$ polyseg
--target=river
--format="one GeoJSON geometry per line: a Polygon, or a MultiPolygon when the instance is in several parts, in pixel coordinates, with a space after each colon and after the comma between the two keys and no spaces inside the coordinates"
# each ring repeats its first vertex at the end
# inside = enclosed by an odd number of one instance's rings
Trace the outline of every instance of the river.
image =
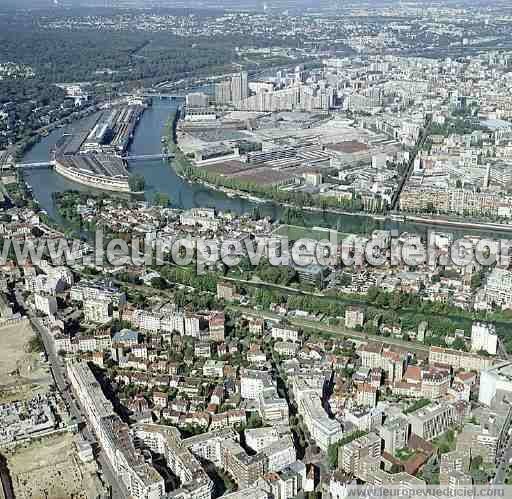
{"type": "MultiPolygon", "coordinates": [[[[275,203],[259,203],[246,199],[226,196],[226,194],[180,178],[168,162],[161,160],[132,161],[129,166],[131,172],[143,175],[146,182],[145,198],[151,201],[156,192],[166,193],[170,198],[173,206],[178,208],[209,207],[222,211],[229,211],[239,214],[251,213],[256,207],[261,215],[270,217],[275,220],[282,216],[283,208],[275,203]]],[[[147,108],[138,124],[129,154],[136,155],[157,154],[161,152],[161,138],[170,115],[178,104],[169,100],[154,99],[153,105],[147,108]]],[[[365,233],[378,228],[394,229],[426,234],[428,226],[417,224],[408,224],[375,220],[370,217],[362,216],[338,215],[330,213],[312,212],[304,212],[305,224],[336,228],[352,233],[365,233]]],[[[73,182],[64,178],[51,169],[31,169],[24,172],[26,181],[32,188],[34,197],[51,218],[60,223],[64,223],[55,209],[52,193],[68,190],[78,190],[92,192],[99,192],[92,189],[73,182]]],[[[52,131],[47,137],[43,137],[23,158],[23,162],[39,162],[48,161],[50,150],[64,133],[70,133],[76,127],[76,123],[63,128],[52,131]]],[[[440,227],[436,230],[446,230],[458,235],[470,233],[483,235],[481,230],[462,230],[444,229],[440,227]]]]}
{"type": "MultiPolygon", "coordinates": [[[[170,198],[173,206],[180,208],[211,207],[221,211],[230,211],[238,214],[251,213],[256,207],[262,215],[277,219],[282,215],[282,207],[273,203],[259,203],[246,199],[226,196],[226,194],[180,178],[168,162],[160,160],[132,161],[129,166],[131,172],[143,175],[146,182],[146,199],[151,200],[157,192],[166,193],[170,198]]],[[[137,127],[130,151],[132,155],[158,154],[161,150],[161,140],[167,120],[177,104],[168,100],[154,99],[153,105],[147,108],[137,127]]],[[[53,193],[68,190],[78,190],[95,193],[94,189],[78,184],[64,178],[51,169],[32,169],[24,171],[25,180],[32,188],[34,197],[51,218],[62,223],[52,197],[53,193]]],[[[23,162],[43,162],[49,159],[50,150],[64,133],[71,133],[76,126],[76,122],[64,128],[53,130],[47,137],[43,137],[23,158],[23,162]]],[[[367,217],[342,217],[343,230],[349,232],[366,232],[369,222],[372,227],[381,226],[367,217]]],[[[306,213],[306,218],[309,224],[316,224],[322,226],[336,226],[338,216],[319,213],[306,213]]]]}
{"type": "MultiPolygon", "coordinates": [[[[156,192],[163,192],[170,196],[173,206],[181,208],[201,207],[214,207],[222,211],[229,210],[238,213],[250,212],[257,204],[243,199],[231,198],[224,194],[183,180],[178,176],[168,162],[161,160],[132,161],[128,167],[132,173],[142,174],[146,181],[146,199],[151,200],[156,192]]],[[[136,129],[134,139],[130,148],[130,154],[135,155],[157,154],[161,152],[161,140],[167,120],[177,105],[167,100],[154,99],[154,105],[147,108],[136,129]]],[[[51,218],[59,220],[52,197],[53,193],[71,189],[94,192],[95,190],[63,178],[53,170],[49,169],[27,169],[24,174],[26,182],[32,187],[34,197],[51,218]]],[[[42,138],[23,158],[23,162],[39,162],[48,161],[50,150],[64,133],[71,133],[77,124],[71,124],[64,128],[55,130],[46,137],[42,138]]],[[[272,204],[258,204],[266,214],[272,215],[272,204]]]]}

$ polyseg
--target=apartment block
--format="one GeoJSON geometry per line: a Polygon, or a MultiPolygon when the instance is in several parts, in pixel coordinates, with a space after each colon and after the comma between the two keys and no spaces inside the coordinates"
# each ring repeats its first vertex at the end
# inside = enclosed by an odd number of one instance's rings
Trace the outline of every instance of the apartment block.
{"type": "Polygon", "coordinates": [[[350,474],[362,480],[366,480],[369,475],[380,468],[381,450],[381,439],[376,433],[370,432],[369,434],[355,439],[339,448],[338,453],[338,465],[345,473],[350,474]]]}
{"type": "Polygon", "coordinates": [[[458,450],[446,453],[441,455],[439,480],[441,485],[448,485],[450,482],[450,477],[456,472],[467,474],[469,470],[471,458],[471,451],[466,451],[458,450]]]}
{"type": "Polygon", "coordinates": [[[197,459],[183,443],[179,432],[176,428],[167,426],[152,424],[138,424],[133,427],[133,435],[140,446],[148,448],[153,452],[164,456],[166,463],[169,468],[180,480],[180,489],[173,491],[174,495],[180,497],[180,495],[189,499],[212,499],[213,483],[206,473],[197,459]]]}
{"type": "Polygon", "coordinates": [[[438,403],[440,404],[431,405],[421,408],[407,415],[409,421],[411,426],[411,431],[425,440],[431,440],[435,438],[451,428],[456,424],[457,418],[456,411],[454,405],[446,403],[438,403]]]}
{"type": "Polygon", "coordinates": [[[244,488],[252,486],[256,481],[266,473],[268,469],[267,459],[265,455],[261,453],[251,456],[249,456],[241,446],[236,442],[232,440],[227,440],[222,443],[222,467],[232,478],[240,488],[244,488]]]}
{"type": "Polygon", "coordinates": [[[355,307],[349,307],[345,312],[345,326],[348,328],[354,329],[357,327],[362,327],[364,323],[364,313],[362,309],[355,307]]]}
{"type": "Polygon", "coordinates": [[[474,352],[484,351],[491,355],[496,355],[497,351],[498,338],[496,333],[496,329],[495,325],[487,323],[476,322],[472,324],[471,339],[471,350],[474,352]]]}
{"type": "Polygon", "coordinates": [[[441,364],[450,366],[455,370],[461,369],[479,371],[490,367],[495,361],[490,357],[481,356],[476,354],[446,348],[431,346],[429,352],[429,364],[441,364]]]}
{"type": "Polygon", "coordinates": [[[380,436],[384,441],[384,450],[393,456],[397,450],[407,447],[409,436],[409,422],[405,417],[399,416],[386,421],[380,429],[380,436]]]}

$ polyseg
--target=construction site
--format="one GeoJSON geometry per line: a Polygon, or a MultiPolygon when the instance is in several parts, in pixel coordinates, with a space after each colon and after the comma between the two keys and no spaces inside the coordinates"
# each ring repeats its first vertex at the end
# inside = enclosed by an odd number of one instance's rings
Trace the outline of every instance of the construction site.
{"type": "Polygon", "coordinates": [[[76,439],[71,433],[60,433],[15,448],[5,452],[4,455],[7,460],[14,496],[18,499],[61,498],[86,499],[98,497],[102,491],[102,485],[97,472],[97,466],[95,462],[83,463],[78,456],[76,439]]]}

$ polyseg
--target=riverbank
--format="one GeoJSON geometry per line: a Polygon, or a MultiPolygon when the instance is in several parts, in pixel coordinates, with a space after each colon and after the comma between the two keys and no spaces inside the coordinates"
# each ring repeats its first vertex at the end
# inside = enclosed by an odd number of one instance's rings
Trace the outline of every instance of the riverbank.
{"type": "MultiPolygon", "coordinates": [[[[494,236],[496,231],[512,237],[512,224],[481,220],[469,220],[456,217],[443,217],[436,215],[429,215],[423,216],[391,210],[374,212],[362,211],[357,203],[353,203],[352,209],[338,208],[332,205],[340,202],[334,198],[327,198],[295,192],[286,192],[278,187],[269,187],[249,182],[241,184],[228,176],[220,175],[211,172],[206,168],[198,167],[188,158],[184,155],[179,146],[177,131],[180,117],[178,113],[174,118],[164,138],[167,144],[173,147],[176,153],[175,172],[181,179],[201,185],[215,191],[223,193],[230,197],[236,197],[262,204],[266,203],[285,208],[307,212],[340,217],[364,217],[372,220],[380,225],[406,224],[432,226],[453,232],[457,229],[475,231],[494,236]]],[[[397,193],[399,193],[410,173],[413,163],[414,156],[409,163],[409,170],[403,178],[397,193]]],[[[428,136],[427,130],[414,150],[416,154],[428,136]]],[[[330,228],[336,228],[331,223],[330,228]]],[[[398,196],[393,203],[396,204],[398,196]]]]}
{"type": "Polygon", "coordinates": [[[59,174],[68,179],[86,186],[89,187],[112,192],[131,193],[128,177],[120,178],[113,176],[107,177],[103,175],[94,174],[91,172],[87,172],[83,169],[76,168],[71,166],[67,163],[62,162],[56,158],[55,171],[59,174]]]}
{"type": "MultiPolygon", "coordinates": [[[[169,161],[155,160],[129,162],[129,173],[142,175],[145,180],[145,199],[151,202],[158,193],[167,194],[174,208],[185,209],[205,207],[240,215],[253,213],[259,216],[307,227],[321,226],[348,233],[367,234],[377,229],[396,230],[400,232],[414,232],[426,237],[428,229],[432,227],[421,222],[406,222],[377,214],[355,213],[338,210],[332,213],[322,210],[309,210],[299,207],[301,220],[286,220],[286,211],[291,211],[291,207],[231,189],[221,190],[216,186],[187,180],[182,174],[178,175],[175,159],[169,161]]],[[[157,100],[145,111],[135,132],[130,149],[132,155],[148,155],[160,153],[162,146],[161,138],[167,136],[169,119],[173,116],[180,103],[166,100],[157,100]]],[[[57,174],[53,169],[26,169],[23,174],[26,183],[31,186],[33,197],[53,222],[66,227],[66,223],[59,214],[54,202],[53,194],[70,190],[76,190],[98,195],[101,191],[76,183],[57,174]]],[[[75,127],[80,125],[73,124],[63,128],[53,130],[48,137],[44,137],[24,156],[23,161],[29,163],[48,161],[49,152],[61,138],[64,133],[73,133],[75,127]]],[[[485,235],[485,231],[481,229],[461,228],[454,226],[446,226],[447,230],[461,237],[466,234],[485,235]]],[[[133,194],[111,193],[110,195],[123,199],[133,194]]],[[[489,231],[489,237],[497,232],[493,229],[489,231]]]]}
{"type": "Polygon", "coordinates": [[[231,189],[213,184],[208,182],[204,180],[193,180],[187,177],[181,170],[175,169],[176,175],[184,181],[194,183],[225,194],[229,197],[236,197],[258,203],[274,203],[274,201],[267,199],[260,198],[249,194],[243,191],[231,189]]]}
{"type": "MultiPolygon", "coordinates": [[[[298,210],[302,210],[313,213],[320,213],[346,217],[364,217],[369,218],[377,222],[394,222],[402,224],[420,224],[428,226],[433,226],[442,229],[449,230],[454,228],[463,229],[468,229],[492,233],[496,231],[506,233],[512,238],[512,224],[503,224],[491,222],[479,221],[469,221],[446,218],[417,216],[406,213],[397,213],[377,214],[368,212],[339,210],[331,207],[321,208],[314,206],[307,206],[290,203],[278,203],[274,200],[270,198],[259,197],[242,190],[230,188],[200,179],[190,177],[186,172],[195,166],[189,163],[186,168],[175,168],[176,175],[186,181],[195,183],[216,191],[221,192],[231,197],[236,197],[258,203],[263,204],[267,203],[277,205],[283,208],[289,208],[298,210]]],[[[181,161],[189,161],[184,158],[180,158],[181,161]]]]}
{"type": "Polygon", "coordinates": [[[512,224],[505,224],[490,222],[469,221],[445,218],[427,218],[419,216],[410,215],[406,213],[402,215],[404,222],[418,223],[437,226],[438,225],[446,227],[450,226],[454,227],[476,229],[495,231],[512,232],[512,224]]]}

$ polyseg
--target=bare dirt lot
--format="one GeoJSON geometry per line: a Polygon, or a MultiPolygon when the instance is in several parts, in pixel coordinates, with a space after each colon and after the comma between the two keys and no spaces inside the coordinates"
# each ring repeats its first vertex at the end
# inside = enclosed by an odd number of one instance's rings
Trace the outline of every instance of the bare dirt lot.
{"type": "Polygon", "coordinates": [[[38,352],[29,352],[28,344],[35,334],[29,321],[23,320],[18,322],[6,325],[0,327],[0,343],[2,347],[0,351],[0,403],[32,397],[35,393],[47,390],[52,378],[47,365],[43,362],[38,352]]]}
{"type": "Polygon", "coordinates": [[[85,465],[79,461],[74,444],[73,435],[66,433],[45,438],[22,447],[18,447],[5,453],[13,485],[15,497],[21,499],[36,499],[43,498],[62,499],[66,498],[81,499],[95,498],[101,491],[101,485],[95,473],[95,464],[89,464],[85,465]]]}

